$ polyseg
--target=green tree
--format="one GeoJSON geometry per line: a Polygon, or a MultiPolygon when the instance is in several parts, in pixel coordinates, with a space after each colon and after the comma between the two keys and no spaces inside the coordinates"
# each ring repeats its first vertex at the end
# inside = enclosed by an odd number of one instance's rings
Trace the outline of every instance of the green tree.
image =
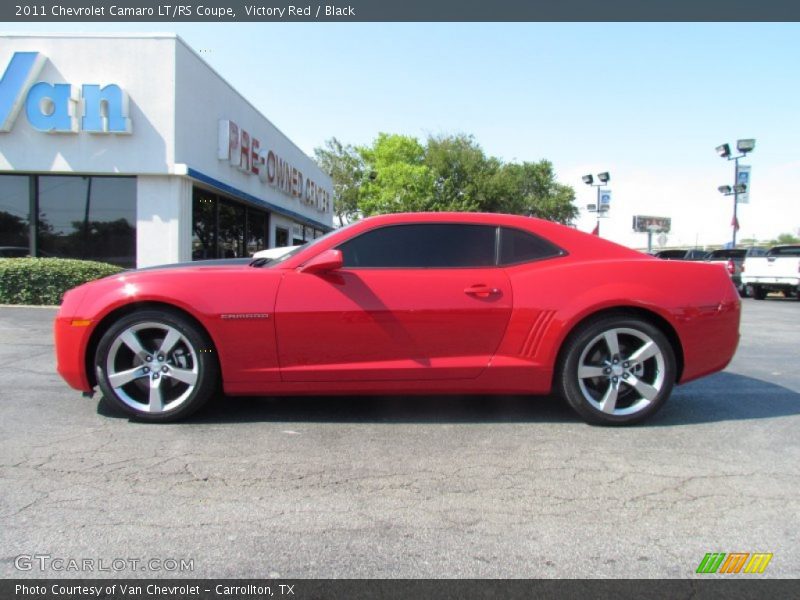
{"type": "Polygon", "coordinates": [[[334,189],[334,213],[338,219],[340,226],[357,217],[359,212],[359,199],[360,189],[365,173],[365,165],[357,149],[351,145],[344,145],[334,136],[325,142],[325,146],[314,150],[315,158],[320,168],[332,178],[334,189]]]}
{"type": "Polygon", "coordinates": [[[416,138],[393,134],[380,133],[371,146],[358,148],[358,150],[368,170],[368,175],[360,188],[359,201],[359,208],[364,216],[386,213],[434,210],[434,177],[429,167],[424,163],[425,151],[416,138]]]}
{"type": "Polygon", "coordinates": [[[435,210],[460,211],[478,211],[483,209],[489,201],[486,194],[490,191],[487,183],[496,172],[499,166],[497,159],[488,159],[482,149],[475,141],[473,137],[463,134],[449,136],[430,137],[427,141],[424,161],[433,174],[434,183],[432,204],[435,210]]]}
{"type": "Polygon", "coordinates": [[[781,233],[775,239],[770,242],[772,245],[776,245],[795,244],[800,243],[800,238],[790,233],[781,233]]]}
{"type": "Polygon", "coordinates": [[[382,133],[369,145],[356,148],[344,145],[335,138],[326,142],[326,146],[315,150],[317,161],[333,178],[335,189],[335,211],[341,223],[359,215],[417,211],[474,211],[499,212],[539,217],[565,223],[571,222],[578,215],[573,188],[557,182],[552,164],[545,160],[537,162],[505,163],[495,157],[487,156],[472,136],[465,134],[430,136],[424,146],[414,137],[382,133]]]}
{"type": "Polygon", "coordinates": [[[538,162],[509,163],[501,166],[491,181],[492,190],[488,195],[490,202],[484,206],[484,210],[537,217],[567,224],[576,218],[578,211],[574,204],[575,195],[573,187],[557,183],[552,165],[549,161],[543,160],[538,162]]]}

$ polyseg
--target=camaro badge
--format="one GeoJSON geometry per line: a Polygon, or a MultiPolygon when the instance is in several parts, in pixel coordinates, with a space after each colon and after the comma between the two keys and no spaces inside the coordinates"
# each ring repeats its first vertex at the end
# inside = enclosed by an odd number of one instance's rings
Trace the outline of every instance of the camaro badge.
{"type": "Polygon", "coordinates": [[[269,313],[229,313],[227,314],[221,314],[220,318],[224,320],[254,319],[269,319],[269,313]]]}

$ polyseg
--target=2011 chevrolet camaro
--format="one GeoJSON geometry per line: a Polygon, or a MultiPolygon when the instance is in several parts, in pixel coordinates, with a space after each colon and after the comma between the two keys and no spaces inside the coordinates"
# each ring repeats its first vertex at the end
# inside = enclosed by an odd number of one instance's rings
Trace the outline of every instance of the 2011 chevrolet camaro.
{"type": "Polygon", "coordinates": [[[98,385],[106,399],[133,417],[153,421],[177,420],[193,412],[221,387],[227,395],[361,394],[559,394],[588,422],[625,425],[648,418],[665,402],[674,386],[720,370],[728,364],[737,346],[741,303],[727,273],[720,265],[678,261],[662,261],[574,229],[538,219],[496,214],[427,213],[372,217],[332,232],[273,261],[257,260],[249,264],[197,265],[131,271],[86,284],[66,293],[55,323],[58,370],[70,386],[88,393],[98,385]]]}

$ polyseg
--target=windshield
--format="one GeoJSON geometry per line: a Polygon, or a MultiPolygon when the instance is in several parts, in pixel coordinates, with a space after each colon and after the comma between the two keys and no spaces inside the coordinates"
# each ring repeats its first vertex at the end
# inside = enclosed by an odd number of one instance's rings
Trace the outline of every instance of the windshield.
{"type": "Polygon", "coordinates": [[[275,259],[255,259],[249,264],[254,267],[259,267],[272,268],[284,262],[299,253],[316,245],[325,240],[334,233],[339,232],[354,224],[352,223],[344,227],[345,228],[334,229],[322,236],[299,246],[275,259]]]}

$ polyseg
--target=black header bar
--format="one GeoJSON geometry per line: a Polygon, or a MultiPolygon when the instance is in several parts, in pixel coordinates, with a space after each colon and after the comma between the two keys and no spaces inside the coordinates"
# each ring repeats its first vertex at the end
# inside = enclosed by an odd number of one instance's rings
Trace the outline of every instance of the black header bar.
{"type": "Polygon", "coordinates": [[[326,3],[287,2],[283,0],[92,0],[12,0],[0,3],[0,21],[33,23],[106,21],[121,22],[300,22],[515,22],[643,22],[666,21],[719,22],[745,22],[800,21],[800,3],[786,0],[620,0],[352,0],[345,2],[330,0],[326,3]]]}

